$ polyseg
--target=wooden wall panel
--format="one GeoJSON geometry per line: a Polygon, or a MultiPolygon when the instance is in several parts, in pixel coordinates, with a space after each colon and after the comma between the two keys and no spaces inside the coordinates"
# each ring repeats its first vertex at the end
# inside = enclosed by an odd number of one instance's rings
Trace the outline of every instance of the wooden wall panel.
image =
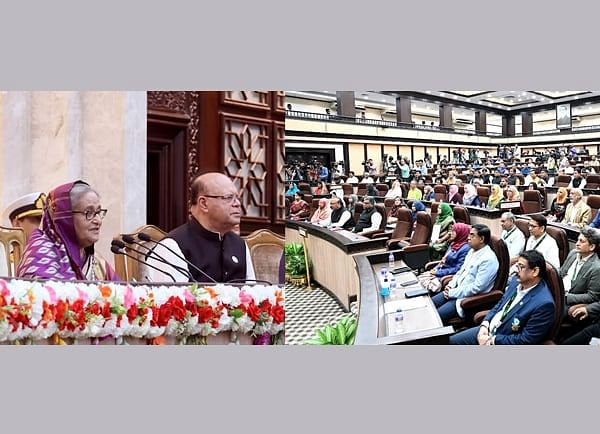
{"type": "MultiPolygon", "coordinates": [[[[185,149],[181,171],[165,174],[166,166],[158,164],[153,156],[154,168],[162,167],[163,173],[157,174],[159,179],[183,179],[182,189],[167,191],[149,206],[171,207],[174,200],[185,211],[176,213],[175,221],[160,217],[158,226],[168,231],[185,221],[188,213],[191,181],[198,175],[212,170],[229,174],[242,192],[242,205],[245,215],[242,219],[241,230],[244,235],[260,228],[268,228],[280,234],[284,233],[284,200],[283,163],[285,159],[283,141],[283,126],[285,118],[284,95],[283,91],[177,91],[148,92],[148,122],[149,127],[148,150],[156,154],[156,140],[166,134],[165,130],[176,125],[184,131],[185,149]]],[[[159,211],[153,214],[161,215],[166,213],[159,211]]],[[[149,216],[154,211],[149,209],[149,216]]]]}

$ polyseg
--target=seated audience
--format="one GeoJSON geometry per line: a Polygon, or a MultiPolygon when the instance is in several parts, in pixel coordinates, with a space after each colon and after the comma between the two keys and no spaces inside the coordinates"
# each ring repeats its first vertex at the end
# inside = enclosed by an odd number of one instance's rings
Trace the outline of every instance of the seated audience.
{"type": "Polygon", "coordinates": [[[456,316],[464,317],[464,313],[460,305],[461,301],[466,297],[489,292],[492,288],[499,268],[499,263],[495,253],[490,247],[491,231],[486,225],[476,224],[471,227],[468,241],[471,248],[466,257],[463,265],[448,284],[443,292],[437,294],[432,299],[444,324],[456,316]]]}
{"type": "Polygon", "coordinates": [[[290,204],[290,210],[289,219],[297,221],[305,219],[310,216],[310,205],[305,201],[304,201],[299,193],[294,193],[294,201],[290,204]]]}
{"type": "Polygon", "coordinates": [[[559,271],[559,276],[562,278],[566,296],[567,322],[575,326],[573,331],[579,331],[593,321],[597,321],[600,316],[600,306],[598,302],[600,298],[600,259],[598,255],[600,248],[600,232],[596,229],[587,227],[582,229],[575,246],[574,250],[570,251],[559,271]]]}
{"type": "Polygon", "coordinates": [[[581,189],[575,188],[570,191],[570,197],[571,203],[567,205],[562,223],[563,223],[581,228],[589,224],[591,217],[591,208],[582,200],[583,194],[581,189]]]}
{"type": "Polygon", "coordinates": [[[450,234],[450,244],[448,249],[445,254],[437,265],[429,271],[421,274],[418,278],[424,288],[426,288],[431,292],[438,292],[440,288],[441,284],[439,279],[447,275],[456,274],[462,266],[466,256],[471,247],[467,244],[470,226],[463,223],[455,223],[452,227],[450,234]]]}
{"type": "Polygon", "coordinates": [[[504,200],[504,196],[501,188],[497,185],[492,185],[491,188],[491,193],[488,199],[487,205],[487,209],[496,209],[500,207],[500,202],[501,204],[504,200]]]}
{"type": "Polygon", "coordinates": [[[385,196],[385,198],[391,198],[402,197],[403,194],[400,183],[397,179],[392,184],[392,188],[388,190],[388,191],[385,196]]]}
{"type": "Polygon", "coordinates": [[[372,177],[370,176],[368,172],[366,172],[363,177],[361,181],[359,182],[362,184],[373,183],[374,181],[372,177]]]}
{"type": "Polygon", "coordinates": [[[347,230],[351,230],[355,224],[351,213],[345,208],[342,198],[335,197],[330,200],[330,204],[332,209],[331,216],[331,221],[330,228],[342,228],[347,230]]]}
{"type": "Polygon", "coordinates": [[[293,183],[290,183],[289,187],[285,194],[287,196],[292,196],[299,192],[301,192],[296,184],[296,183],[291,182],[293,183]]]}
{"type": "Polygon", "coordinates": [[[350,170],[348,178],[346,179],[346,183],[353,184],[357,184],[359,181],[354,172],[350,170]]]}
{"type": "Polygon", "coordinates": [[[449,191],[446,195],[445,202],[450,203],[458,204],[462,204],[462,197],[459,193],[459,188],[457,184],[451,184],[449,187],[449,191]]]}
{"type": "Polygon", "coordinates": [[[506,201],[509,202],[513,202],[520,201],[521,199],[520,194],[518,190],[514,185],[511,185],[506,188],[506,201]]]}
{"type": "Polygon", "coordinates": [[[42,229],[34,229],[27,243],[16,273],[17,277],[65,280],[120,280],[109,263],[94,250],[94,245],[99,239],[102,222],[108,210],[102,208],[99,194],[84,181],[75,181],[57,187],[49,193],[42,220],[42,229]]]}
{"type": "Polygon", "coordinates": [[[329,205],[329,200],[324,198],[319,200],[318,207],[313,214],[311,218],[311,223],[316,224],[323,227],[327,227],[331,222],[331,209],[329,205]]]}
{"type": "Polygon", "coordinates": [[[567,190],[565,187],[559,187],[556,196],[553,200],[549,209],[547,219],[551,222],[557,221],[559,222],[563,220],[567,206],[570,203],[567,190]]]}
{"type": "Polygon", "coordinates": [[[500,222],[502,229],[501,237],[507,246],[510,258],[517,257],[523,251],[526,243],[525,237],[522,231],[518,229],[515,223],[516,219],[515,215],[509,211],[502,214],[500,222]]]}
{"type": "Polygon", "coordinates": [[[366,194],[367,196],[376,197],[378,196],[378,191],[373,183],[371,183],[367,185],[367,192],[366,194]]]}
{"type": "Polygon", "coordinates": [[[426,211],[426,207],[425,206],[421,201],[417,200],[416,200],[412,202],[411,210],[412,212],[413,230],[416,225],[416,217],[418,212],[422,211],[426,211]]]}
{"type": "Polygon", "coordinates": [[[322,181],[320,181],[315,189],[315,195],[327,195],[329,192],[327,188],[326,183],[322,181]]]}
{"type": "Polygon", "coordinates": [[[374,198],[367,196],[363,197],[363,207],[364,209],[360,216],[358,221],[355,226],[353,232],[358,233],[366,233],[375,231],[379,230],[382,220],[383,216],[378,212],[374,206],[374,198]]]}
{"type": "Polygon", "coordinates": [[[486,316],[480,326],[471,328],[463,331],[450,337],[450,344],[469,345],[511,345],[538,344],[542,343],[552,327],[555,318],[555,303],[551,292],[546,282],[546,264],[542,255],[536,251],[525,251],[519,257],[517,263],[518,272],[509,281],[503,297],[486,316]]]}
{"type": "Polygon", "coordinates": [[[349,210],[351,214],[354,214],[355,210],[355,206],[358,201],[358,196],[355,194],[351,194],[349,197],[347,205],[348,212],[349,210]]]}
{"type": "Polygon", "coordinates": [[[433,187],[429,185],[426,185],[424,188],[423,199],[421,200],[430,201],[434,201],[435,199],[435,193],[433,187]]]}
{"type": "Polygon", "coordinates": [[[471,184],[467,184],[464,186],[463,205],[479,207],[481,204],[480,200],[477,194],[477,190],[475,186],[471,184]]]}
{"type": "MultiPolygon", "coordinates": [[[[541,253],[546,261],[557,269],[560,267],[559,252],[558,246],[554,238],[546,233],[547,222],[546,218],[540,214],[532,214],[528,226],[529,228],[530,236],[526,243],[525,250],[536,250],[541,253]]],[[[513,257],[511,259],[511,265],[516,262],[517,258],[513,257]]]]}
{"type": "Polygon", "coordinates": [[[434,224],[433,231],[435,234],[439,229],[439,234],[438,238],[434,240],[432,238],[430,245],[430,256],[432,260],[438,260],[443,256],[448,248],[451,232],[451,227],[455,222],[452,208],[447,203],[441,203],[439,206],[438,213],[434,224]]]}
{"type": "Polygon", "coordinates": [[[412,200],[421,200],[422,198],[422,192],[417,186],[417,182],[413,179],[410,183],[410,188],[407,195],[407,199],[412,200]]]}
{"type": "Polygon", "coordinates": [[[397,219],[396,214],[399,209],[405,206],[403,202],[401,197],[397,196],[394,200],[394,203],[388,213],[387,219],[387,223],[390,224],[396,223],[397,219]]]}
{"type": "Polygon", "coordinates": [[[584,179],[582,175],[580,169],[575,169],[573,175],[573,176],[568,186],[569,190],[570,189],[576,188],[581,189],[585,188],[586,182],[585,177],[584,179]]]}

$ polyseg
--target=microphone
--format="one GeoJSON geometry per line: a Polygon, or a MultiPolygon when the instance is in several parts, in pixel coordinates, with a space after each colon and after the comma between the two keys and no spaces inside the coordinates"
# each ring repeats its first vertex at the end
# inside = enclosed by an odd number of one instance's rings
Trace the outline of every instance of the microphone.
{"type": "Polygon", "coordinates": [[[161,272],[169,276],[173,280],[174,284],[177,280],[169,273],[149,264],[148,264],[134,256],[126,253],[123,250],[124,245],[121,241],[117,240],[113,240],[111,247],[111,251],[115,254],[120,254],[130,258],[136,261],[144,264],[149,267],[161,272]],[[119,243],[123,245],[123,247],[119,247],[119,243]]]}
{"type": "MultiPolygon", "coordinates": [[[[197,282],[197,281],[188,270],[182,267],[172,264],[163,257],[158,254],[148,247],[141,243],[135,241],[132,235],[123,235],[121,238],[125,243],[130,244],[135,244],[147,250],[147,253],[145,253],[145,257],[146,261],[149,257],[152,257],[158,261],[168,265],[185,275],[193,282],[197,282]]],[[[128,247],[130,249],[138,253],[144,254],[138,250],[128,247]]]]}
{"type": "Polygon", "coordinates": [[[187,260],[184,256],[179,254],[172,249],[168,246],[159,241],[154,240],[151,236],[143,232],[138,233],[138,238],[143,241],[148,241],[156,243],[154,244],[159,244],[163,247],[167,249],[177,257],[186,262],[190,266],[207,278],[213,283],[219,283],[206,273],[199,268],[194,264],[187,260]]]}

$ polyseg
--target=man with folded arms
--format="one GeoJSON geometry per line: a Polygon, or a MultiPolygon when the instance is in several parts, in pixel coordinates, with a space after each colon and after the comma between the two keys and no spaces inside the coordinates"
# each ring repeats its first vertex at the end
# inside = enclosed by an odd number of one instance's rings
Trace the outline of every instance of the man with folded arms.
{"type": "Polygon", "coordinates": [[[559,274],[563,281],[566,297],[567,316],[565,322],[575,327],[562,329],[562,334],[568,335],[581,330],[592,322],[600,319],[600,271],[600,259],[597,254],[600,249],[600,232],[596,229],[587,227],[582,229],[575,246],[574,250],[570,251],[563,265],[560,269],[559,274]]]}
{"type": "Polygon", "coordinates": [[[509,281],[503,297],[486,316],[480,326],[468,329],[450,337],[450,344],[465,345],[508,345],[541,344],[552,327],[555,317],[555,303],[551,292],[546,282],[546,263],[542,255],[534,249],[521,253],[516,263],[518,271],[509,281]]]}
{"type": "Polygon", "coordinates": [[[460,305],[461,301],[466,297],[489,292],[492,288],[499,268],[499,263],[496,255],[489,245],[491,238],[491,231],[486,225],[474,224],[470,229],[468,241],[471,248],[465,259],[464,264],[447,285],[444,291],[437,294],[432,299],[444,324],[449,320],[458,316],[464,317],[464,313],[460,305]]]}
{"type": "Polygon", "coordinates": [[[591,208],[582,200],[583,194],[581,189],[575,188],[570,191],[570,198],[571,202],[567,206],[562,223],[563,223],[581,228],[589,224],[591,219],[591,208]]]}

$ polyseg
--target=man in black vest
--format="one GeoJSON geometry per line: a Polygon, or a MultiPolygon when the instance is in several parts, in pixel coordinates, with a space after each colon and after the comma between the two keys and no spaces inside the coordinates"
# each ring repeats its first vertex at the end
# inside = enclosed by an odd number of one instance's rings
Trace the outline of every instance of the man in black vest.
{"type": "Polygon", "coordinates": [[[358,221],[353,232],[357,233],[361,232],[365,233],[375,231],[379,229],[383,216],[378,212],[377,212],[374,206],[374,198],[367,196],[363,197],[363,205],[364,209],[360,216],[358,221]]]}
{"type": "MultiPolygon", "coordinates": [[[[233,280],[256,279],[249,251],[245,242],[234,230],[241,220],[241,205],[237,190],[233,182],[224,174],[212,172],[198,176],[192,183],[191,192],[191,217],[188,222],[171,231],[161,243],[166,245],[193,264],[217,282],[227,282],[233,280]]],[[[184,282],[191,279],[175,268],[180,267],[189,271],[196,281],[209,282],[208,278],[193,267],[189,266],[172,252],[160,244],[153,250],[175,267],[151,259],[147,261],[154,266],[174,276],[177,281],[184,282]]],[[[151,280],[166,282],[172,279],[166,275],[155,271],[149,273],[151,280]]]]}
{"type": "Polygon", "coordinates": [[[342,228],[347,230],[351,230],[355,224],[352,215],[343,205],[340,198],[336,197],[332,197],[330,201],[330,205],[333,210],[331,216],[331,221],[330,228],[342,228]]]}

